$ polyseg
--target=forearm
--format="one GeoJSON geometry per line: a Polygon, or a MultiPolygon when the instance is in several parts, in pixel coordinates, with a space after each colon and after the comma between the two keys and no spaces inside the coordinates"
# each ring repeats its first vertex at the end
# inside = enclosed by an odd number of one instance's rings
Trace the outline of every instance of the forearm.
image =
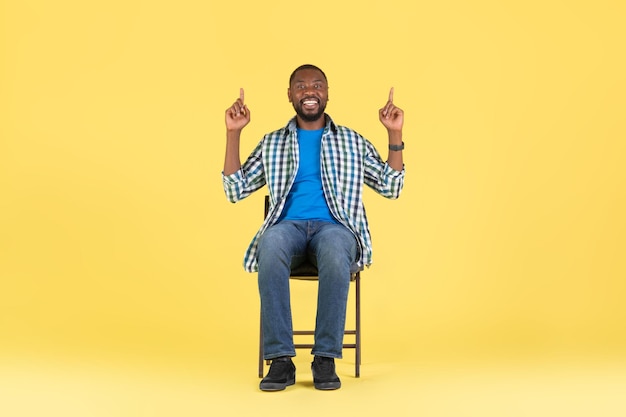
{"type": "Polygon", "coordinates": [[[390,159],[385,162],[372,144],[368,142],[368,152],[364,162],[364,175],[363,179],[365,184],[379,194],[386,198],[395,199],[399,197],[403,186],[405,172],[402,160],[402,151],[389,151],[390,159]],[[392,166],[391,163],[400,163],[399,167],[392,166]],[[392,153],[399,153],[400,155],[394,157],[392,153]]]}
{"type": "MultiPolygon", "coordinates": [[[[403,167],[403,151],[401,150],[397,151],[389,150],[387,162],[390,167],[397,171],[402,171],[403,167]]],[[[389,145],[398,146],[402,145],[402,130],[388,130],[389,138],[389,145]]]]}
{"type": "Polygon", "coordinates": [[[223,171],[225,175],[230,175],[236,172],[241,168],[240,151],[240,138],[241,130],[237,131],[227,130],[227,137],[224,167],[223,171]]]}

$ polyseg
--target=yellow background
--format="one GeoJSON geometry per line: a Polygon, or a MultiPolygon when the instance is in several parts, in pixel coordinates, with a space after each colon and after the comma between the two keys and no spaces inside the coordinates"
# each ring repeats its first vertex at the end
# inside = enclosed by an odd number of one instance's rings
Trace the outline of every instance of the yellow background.
{"type": "MultiPolygon", "coordinates": [[[[67,416],[69,411],[42,394],[60,380],[39,375],[33,362],[60,372],[95,363],[127,369],[185,369],[217,380],[248,380],[225,396],[254,390],[259,306],[255,278],[241,269],[243,252],[261,222],[263,191],[235,205],[226,202],[220,179],[225,141],[223,114],[244,86],[253,120],[243,133],[242,158],[265,133],[283,126],[294,113],[286,94],[289,73],[301,63],[315,63],[327,73],[330,87],[328,111],[336,122],[357,129],[385,154],[386,134],[376,115],[393,85],[396,104],[405,110],[406,182],[401,199],[390,202],[368,191],[366,201],[374,242],[374,265],[363,274],[364,376],[393,381],[399,376],[375,371],[380,364],[398,363],[398,368],[455,363],[622,363],[626,357],[626,167],[626,107],[624,3],[619,1],[444,1],[440,2],[286,1],[44,1],[0,1],[0,372],[5,369],[3,387],[11,398],[28,397],[32,386],[67,416]],[[228,367],[242,369],[232,377],[228,367]]],[[[312,321],[313,289],[295,286],[292,301],[306,324],[312,321]]],[[[137,415],[132,407],[121,407],[108,415],[137,415]]],[[[355,382],[353,396],[368,387],[355,382]]]]}

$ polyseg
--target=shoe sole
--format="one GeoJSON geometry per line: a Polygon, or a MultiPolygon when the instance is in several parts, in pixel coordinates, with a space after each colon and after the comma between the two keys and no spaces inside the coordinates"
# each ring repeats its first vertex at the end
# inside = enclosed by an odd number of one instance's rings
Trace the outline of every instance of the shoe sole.
{"type": "Polygon", "coordinates": [[[315,383],[314,381],[314,387],[319,390],[335,390],[340,388],[341,386],[341,382],[333,382],[315,383]]]}
{"type": "Polygon", "coordinates": [[[272,382],[260,383],[260,390],[265,391],[279,391],[283,390],[288,386],[294,385],[295,383],[295,378],[289,380],[285,383],[274,383],[272,382]]]}

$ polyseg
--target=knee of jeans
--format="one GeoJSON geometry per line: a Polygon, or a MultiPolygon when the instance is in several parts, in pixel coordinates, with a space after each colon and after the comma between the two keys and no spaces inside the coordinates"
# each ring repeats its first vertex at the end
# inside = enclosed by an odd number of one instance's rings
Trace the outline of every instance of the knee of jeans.
{"type": "Polygon", "coordinates": [[[260,239],[257,248],[257,256],[259,263],[277,263],[290,265],[293,257],[293,249],[288,236],[280,232],[272,232],[270,228],[260,239]]]}
{"type": "Polygon", "coordinates": [[[272,228],[270,228],[264,232],[259,238],[258,243],[258,248],[262,248],[268,244],[275,240],[276,236],[277,236],[281,235],[273,232],[272,228]]]}
{"type": "Polygon", "coordinates": [[[285,239],[281,233],[274,233],[270,228],[259,238],[258,245],[258,256],[262,255],[266,251],[270,253],[274,252],[276,248],[280,248],[282,246],[281,243],[285,239]]]}
{"type": "Polygon", "coordinates": [[[317,259],[318,267],[324,265],[324,267],[335,270],[341,270],[345,269],[349,270],[354,260],[355,255],[348,248],[334,247],[326,247],[318,252],[317,259]]]}
{"type": "Polygon", "coordinates": [[[318,260],[323,259],[329,262],[343,262],[347,261],[350,263],[354,261],[356,256],[356,243],[352,240],[336,239],[328,242],[318,249],[318,260]]]}

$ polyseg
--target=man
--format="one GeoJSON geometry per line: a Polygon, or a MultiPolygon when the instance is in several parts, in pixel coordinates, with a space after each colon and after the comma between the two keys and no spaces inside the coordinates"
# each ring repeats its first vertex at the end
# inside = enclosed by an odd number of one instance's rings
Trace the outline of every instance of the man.
{"type": "Polygon", "coordinates": [[[386,105],[379,111],[379,119],[388,130],[389,150],[387,162],[383,161],[371,143],[353,130],[336,124],[325,112],[328,96],[328,83],[325,73],[316,66],[307,64],[297,68],[291,75],[287,94],[296,114],[285,127],[265,135],[242,166],[240,159],[239,147],[241,131],[250,122],[250,111],[244,102],[244,90],[240,89],[240,97],[226,111],[227,142],[223,178],[225,193],[231,202],[239,201],[267,184],[270,202],[268,215],[246,252],[244,266],[248,272],[257,271],[260,296],[264,359],[272,360],[268,375],[260,382],[260,390],[277,391],[295,383],[295,367],[291,359],[295,354],[291,317],[289,284],[290,268],[308,258],[318,267],[319,277],[317,314],[312,369],[315,388],[324,390],[339,389],[341,383],[335,371],[334,358],[341,358],[350,275],[371,263],[371,240],[362,200],[363,183],[387,198],[397,198],[403,186],[404,172],[402,148],[403,111],[393,104],[393,87],[386,105]]]}

